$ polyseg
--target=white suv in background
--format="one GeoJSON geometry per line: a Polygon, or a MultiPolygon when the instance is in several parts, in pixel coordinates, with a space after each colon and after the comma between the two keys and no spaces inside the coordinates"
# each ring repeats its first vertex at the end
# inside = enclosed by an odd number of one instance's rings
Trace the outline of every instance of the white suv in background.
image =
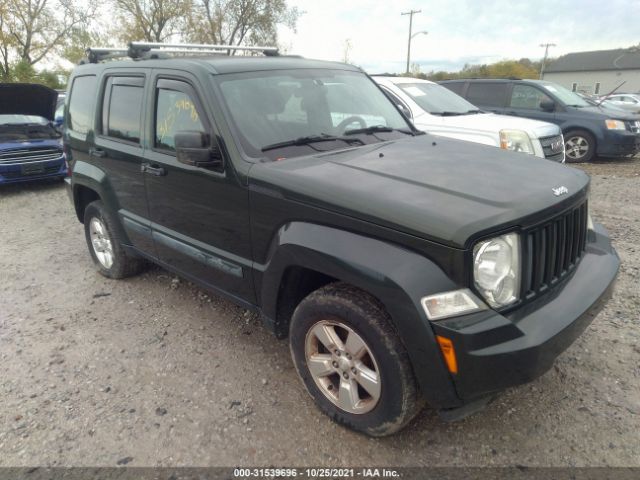
{"type": "Polygon", "coordinates": [[[372,76],[387,95],[412,121],[417,128],[437,135],[494,146],[513,151],[529,154],[559,162],[565,162],[564,142],[560,128],[556,125],[540,121],[483,112],[475,106],[446,88],[430,81],[407,77],[372,76]]]}

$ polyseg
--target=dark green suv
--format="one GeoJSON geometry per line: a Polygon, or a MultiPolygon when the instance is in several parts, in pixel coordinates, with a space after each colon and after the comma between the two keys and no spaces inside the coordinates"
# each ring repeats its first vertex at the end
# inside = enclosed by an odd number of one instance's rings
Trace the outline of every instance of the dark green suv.
{"type": "Polygon", "coordinates": [[[92,63],[77,67],[72,74],[65,112],[65,152],[73,173],[67,185],[79,220],[84,223],[87,243],[97,269],[106,277],[121,278],[136,273],[148,260],[261,314],[266,326],[280,338],[288,337],[296,369],[318,406],[336,421],[372,435],[386,435],[404,427],[426,402],[448,419],[456,419],[482,407],[495,392],[539,377],[588,325],[610,293],[620,263],[603,226],[591,224],[588,208],[589,178],[581,171],[551,162],[539,162],[490,147],[420,134],[368,76],[354,66],[277,55],[272,49],[264,56],[225,56],[212,46],[210,56],[170,57],[187,49],[149,44],[132,44],[127,52],[90,51],[92,63]],[[127,54],[138,61],[104,61],[100,59],[127,54]]]}

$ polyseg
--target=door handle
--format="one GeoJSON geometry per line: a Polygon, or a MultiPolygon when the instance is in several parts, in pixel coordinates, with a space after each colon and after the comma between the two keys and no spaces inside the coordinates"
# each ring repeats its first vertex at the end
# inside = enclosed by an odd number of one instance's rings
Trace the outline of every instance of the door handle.
{"type": "Polygon", "coordinates": [[[146,163],[141,165],[141,172],[144,173],[148,173],[155,176],[165,176],[167,173],[166,169],[162,167],[160,167],[156,165],[151,165],[146,163]]]}
{"type": "Polygon", "coordinates": [[[106,153],[104,150],[97,148],[90,148],[88,153],[89,153],[90,156],[97,157],[106,157],[106,153]]]}

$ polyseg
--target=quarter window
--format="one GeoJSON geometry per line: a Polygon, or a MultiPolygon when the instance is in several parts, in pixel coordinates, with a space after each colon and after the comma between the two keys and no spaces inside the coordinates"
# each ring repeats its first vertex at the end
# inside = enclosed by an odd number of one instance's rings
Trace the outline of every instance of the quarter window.
{"type": "Polygon", "coordinates": [[[72,85],[69,103],[68,120],[68,128],[78,133],[85,134],[90,130],[93,125],[93,119],[95,106],[96,90],[96,76],[82,76],[75,78],[72,85]]]}
{"type": "Polygon", "coordinates": [[[205,129],[201,120],[193,99],[186,93],[174,90],[158,88],[157,93],[155,129],[155,147],[162,149],[175,151],[175,143],[174,139],[176,132],[183,131],[197,131],[205,133],[205,129]]]}
{"type": "Polygon", "coordinates": [[[128,83],[142,81],[137,79],[131,81],[127,79],[110,79],[107,85],[107,93],[105,96],[105,105],[103,109],[103,134],[116,139],[139,144],[141,128],[140,123],[143,95],[144,90],[143,87],[128,83]]]}
{"type": "Polygon", "coordinates": [[[517,84],[513,87],[510,106],[514,108],[518,108],[536,110],[540,110],[540,103],[546,101],[550,101],[551,99],[539,89],[528,85],[517,84]]]}

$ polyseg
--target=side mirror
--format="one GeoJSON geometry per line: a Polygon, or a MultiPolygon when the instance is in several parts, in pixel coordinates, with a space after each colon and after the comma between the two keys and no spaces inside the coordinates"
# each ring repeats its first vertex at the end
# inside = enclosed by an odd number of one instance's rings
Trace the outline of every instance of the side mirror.
{"type": "Polygon", "coordinates": [[[409,108],[402,104],[398,104],[397,106],[407,118],[412,119],[412,115],[410,110],[409,109],[409,108]]]}
{"type": "Polygon", "coordinates": [[[555,106],[556,106],[555,102],[551,100],[543,100],[545,101],[541,101],[539,107],[540,105],[541,110],[545,111],[546,112],[551,112],[555,110],[555,106]]]}
{"type": "Polygon", "coordinates": [[[204,168],[208,168],[221,171],[224,165],[222,153],[217,145],[212,146],[208,135],[202,132],[196,131],[181,131],[176,133],[174,138],[177,160],[182,163],[187,165],[204,168]]]}

